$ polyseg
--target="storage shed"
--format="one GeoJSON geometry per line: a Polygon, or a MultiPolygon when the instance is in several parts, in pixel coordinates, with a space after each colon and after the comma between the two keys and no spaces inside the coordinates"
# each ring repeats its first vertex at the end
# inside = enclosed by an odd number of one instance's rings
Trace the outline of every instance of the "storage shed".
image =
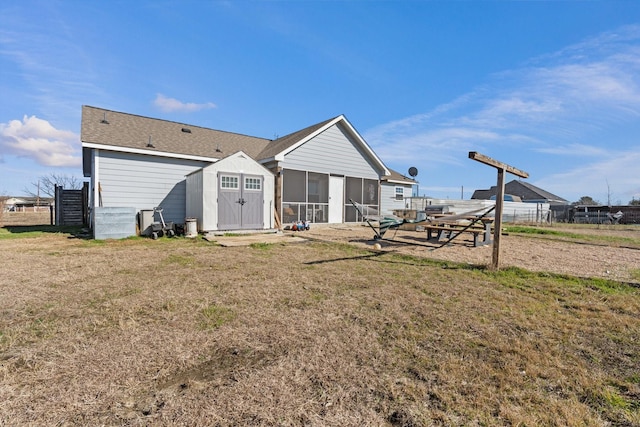
{"type": "Polygon", "coordinates": [[[216,231],[270,229],[274,227],[274,188],[275,178],[271,172],[243,152],[239,151],[222,159],[217,162],[192,172],[186,176],[186,216],[197,220],[198,232],[216,231]]]}

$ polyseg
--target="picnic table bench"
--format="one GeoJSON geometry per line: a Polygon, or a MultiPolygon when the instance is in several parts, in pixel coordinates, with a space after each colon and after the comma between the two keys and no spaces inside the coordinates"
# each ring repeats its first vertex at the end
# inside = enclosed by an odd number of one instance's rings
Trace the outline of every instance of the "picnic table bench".
{"type": "MultiPolygon", "coordinates": [[[[481,224],[471,226],[463,224],[440,223],[424,224],[424,229],[427,233],[427,239],[430,240],[436,236],[438,241],[443,241],[451,239],[462,233],[469,233],[473,234],[473,246],[476,247],[490,244],[492,241],[492,230],[493,218],[482,218],[480,220],[481,224]]],[[[478,220],[474,216],[471,220],[478,220]]]]}

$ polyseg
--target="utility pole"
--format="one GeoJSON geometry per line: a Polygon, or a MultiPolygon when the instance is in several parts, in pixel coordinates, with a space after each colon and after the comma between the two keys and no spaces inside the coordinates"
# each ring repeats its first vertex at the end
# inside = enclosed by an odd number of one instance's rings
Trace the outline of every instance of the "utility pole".
{"type": "Polygon", "coordinates": [[[528,173],[479,153],[475,152],[469,152],[469,158],[496,168],[498,172],[497,175],[497,189],[495,211],[495,217],[493,243],[492,263],[491,267],[495,270],[499,270],[500,241],[502,222],[502,214],[504,202],[505,184],[505,173],[508,172],[522,178],[528,178],[528,173]]]}

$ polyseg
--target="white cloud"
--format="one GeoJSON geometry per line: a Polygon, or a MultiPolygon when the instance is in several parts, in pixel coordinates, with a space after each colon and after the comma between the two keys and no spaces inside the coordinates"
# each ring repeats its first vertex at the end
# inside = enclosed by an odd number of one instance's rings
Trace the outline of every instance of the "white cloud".
{"type": "Polygon", "coordinates": [[[546,154],[559,155],[582,156],[586,157],[589,156],[606,156],[610,154],[610,150],[606,150],[598,147],[582,144],[575,143],[573,144],[540,148],[533,151],[535,151],[546,154]]]}
{"type": "Polygon", "coordinates": [[[192,112],[199,111],[205,109],[212,109],[217,107],[215,104],[210,102],[206,103],[185,103],[174,98],[170,98],[158,93],[154,101],[154,105],[164,112],[192,112]]]}
{"type": "Polygon", "coordinates": [[[56,129],[47,121],[33,116],[29,117],[24,116],[23,120],[13,120],[8,123],[0,123],[0,155],[12,155],[34,159],[39,165],[57,167],[77,167],[81,165],[80,145],[78,135],[70,131],[56,129]]]}
{"type": "Polygon", "coordinates": [[[534,59],[525,67],[509,70],[491,76],[485,84],[451,102],[420,113],[377,126],[364,134],[365,138],[382,158],[389,162],[389,166],[401,169],[409,164],[429,165],[429,169],[448,172],[430,177],[434,189],[439,184],[444,187],[454,179],[461,181],[472,173],[465,163],[467,151],[478,151],[530,167],[533,177],[554,174],[534,184],[557,194],[577,198],[586,194],[602,199],[596,192],[608,180],[625,203],[639,191],[640,185],[636,172],[640,150],[633,137],[637,132],[640,109],[640,26],[633,26],[599,36],[550,55],[534,59]],[[585,164],[585,160],[597,159],[598,163],[585,164]]]}
{"type": "Polygon", "coordinates": [[[589,164],[583,164],[577,167],[537,180],[534,184],[553,193],[567,195],[571,201],[577,200],[582,196],[589,196],[606,204],[609,190],[610,188],[612,203],[619,201],[626,203],[634,197],[640,197],[640,181],[635,172],[640,161],[640,147],[611,154],[610,158],[589,164]]]}

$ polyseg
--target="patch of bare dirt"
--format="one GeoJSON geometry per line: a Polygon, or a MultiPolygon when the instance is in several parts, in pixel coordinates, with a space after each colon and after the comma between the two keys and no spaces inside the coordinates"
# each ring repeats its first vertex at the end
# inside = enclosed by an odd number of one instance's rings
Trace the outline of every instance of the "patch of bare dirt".
{"type": "MultiPolygon", "coordinates": [[[[503,235],[501,239],[500,267],[517,267],[533,271],[540,271],[584,277],[596,277],[631,282],[638,282],[634,277],[634,270],[640,269],[640,247],[622,247],[616,244],[594,243],[544,236],[503,235]]],[[[426,232],[406,231],[388,232],[380,243],[383,250],[442,260],[479,265],[491,265],[493,249],[492,245],[473,247],[472,236],[460,236],[447,245],[435,240],[426,240],[426,232]]],[[[374,231],[366,225],[316,225],[309,230],[295,235],[316,239],[349,243],[370,247],[374,245],[374,231]]],[[[578,234],[622,237],[626,237],[640,240],[640,227],[578,228],[574,227],[560,228],[553,229],[578,234]]]]}

